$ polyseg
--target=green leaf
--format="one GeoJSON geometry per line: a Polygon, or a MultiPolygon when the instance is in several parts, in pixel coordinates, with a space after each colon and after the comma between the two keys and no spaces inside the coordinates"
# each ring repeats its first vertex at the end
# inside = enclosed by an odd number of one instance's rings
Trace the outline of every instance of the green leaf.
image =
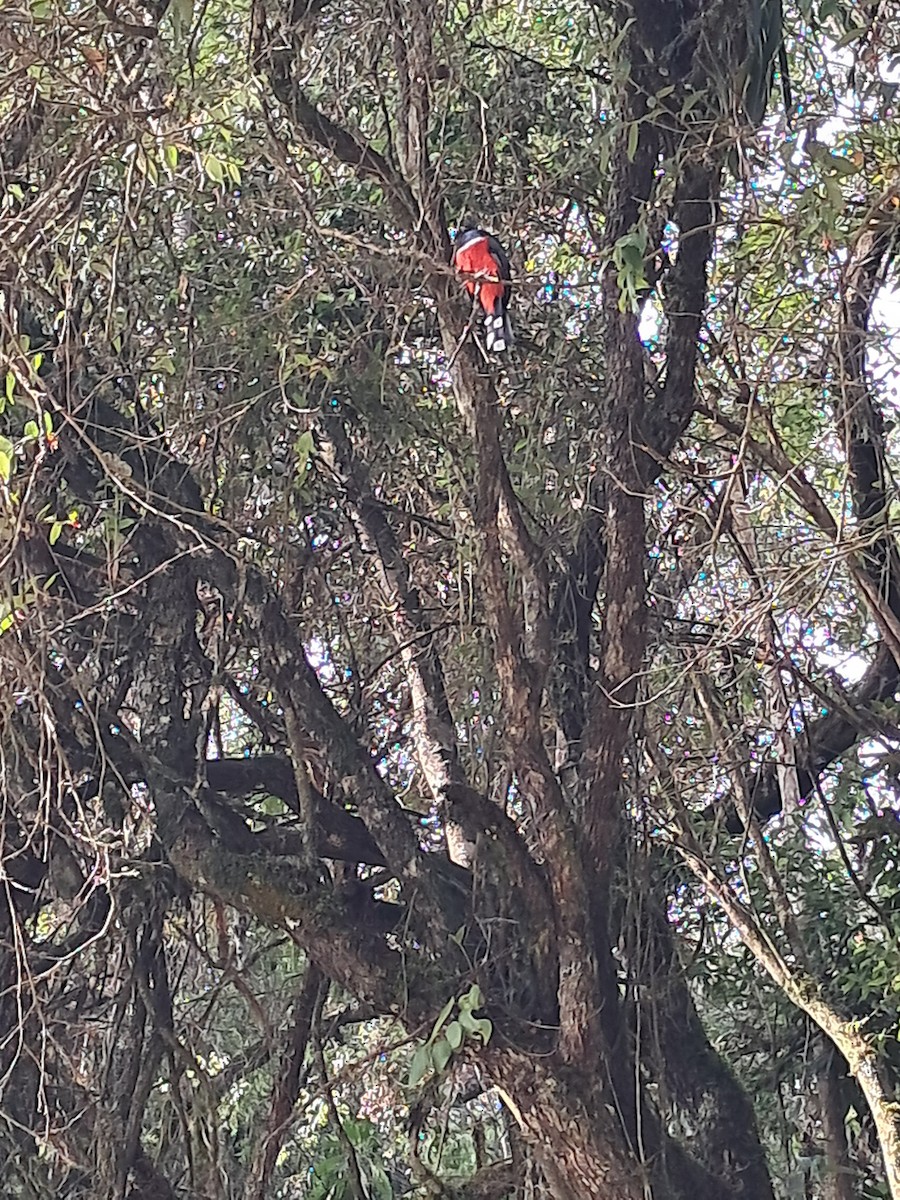
{"type": "Polygon", "coordinates": [[[490,1020],[486,1018],[481,1018],[476,1023],[476,1027],[473,1032],[480,1037],[484,1046],[488,1044],[492,1035],[492,1024],[490,1020]]]}
{"type": "Polygon", "coordinates": [[[479,1019],[475,1017],[469,1010],[461,1009],[458,1021],[463,1031],[467,1034],[475,1034],[479,1025],[479,1019]]]}
{"type": "Polygon", "coordinates": [[[828,164],[834,171],[834,172],[842,177],[848,177],[857,174],[863,165],[863,161],[862,157],[857,161],[847,156],[833,153],[830,153],[828,157],[828,164]]]}
{"type": "Polygon", "coordinates": [[[459,1003],[460,1010],[470,1012],[479,1007],[483,1004],[483,996],[479,985],[477,983],[472,985],[467,993],[460,998],[459,1003]]]}
{"type": "Polygon", "coordinates": [[[634,161],[635,156],[638,148],[640,133],[639,122],[634,122],[629,126],[627,145],[627,155],[630,161],[634,161]]]}
{"type": "Polygon", "coordinates": [[[221,184],[224,182],[224,170],[222,162],[212,153],[207,152],[202,157],[202,163],[204,170],[208,177],[216,183],[221,184]]]}
{"type": "Polygon", "coordinates": [[[367,1167],[369,1178],[369,1191],[374,1200],[392,1200],[394,1193],[389,1178],[383,1168],[377,1163],[370,1163],[367,1167]]]}
{"type": "Polygon", "coordinates": [[[435,1070],[439,1074],[443,1073],[453,1054],[453,1050],[446,1037],[441,1037],[434,1045],[432,1049],[432,1057],[435,1070]]]}
{"type": "Polygon", "coordinates": [[[13,402],[16,380],[14,373],[12,371],[8,371],[5,378],[5,396],[8,403],[12,404],[13,402]]]}
{"type": "Polygon", "coordinates": [[[351,1144],[354,1148],[358,1149],[373,1138],[374,1126],[368,1119],[362,1118],[358,1120],[347,1119],[344,1123],[344,1129],[351,1144]]]}
{"type": "Polygon", "coordinates": [[[452,1011],[456,1002],[455,998],[451,998],[444,1006],[435,1022],[427,1043],[429,1045],[433,1043],[437,1035],[452,1011]]]}
{"type": "Polygon", "coordinates": [[[7,484],[11,478],[12,462],[12,456],[4,451],[0,449],[0,482],[7,484]]]}
{"type": "Polygon", "coordinates": [[[463,1030],[459,1021],[455,1020],[448,1024],[445,1033],[446,1040],[454,1051],[458,1050],[462,1044],[463,1038],[463,1030]]]}
{"type": "Polygon", "coordinates": [[[643,251],[639,246],[632,242],[622,243],[620,254],[621,262],[626,266],[630,268],[636,273],[642,271],[643,265],[643,251]]]}
{"type": "Polygon", "coordinates": [[[492,1035],[492,1022],[486,1018],[476,1018],[469,1012],[461,1012],[459,1019],[459,1025],[467,1037],[477,1037],[485,1046],[492,1035]]]}
{"type": "Polygon", "coordinates": [[[23,435],[26,439],[37,440],[41,434],[37,423],[33,420],[29,420],[24,427],[23,435]]]}
{"type": "Polygon", "coordinates": [[[49,543],[51,546],[55,545],[59,538],[64,527],[64,523],[60,521],[56,521],[52,523],[49,534],[49,543]]]}
{"type": "Polygon", "coordinates": [[[43,412],[43,422],[45,433],[48,437],[52,434],[54,429],[52,415],[46,408],[43,412]]]}
{"type": "Polygon", "coordinates": [[[298,476],[302,476],[306,471],[311,454],[314,448],[314,438],[311,432],[306,431],[298,438],[295,449],[296,449],[297,459],[296,471],[298,476]]]}
{"type": "Polygon", "coordinates": [[[829,207],[832,213],[839,214],[844,211],[845,203],[844,197],[839,184],[834,178],[829,177],[825,177],[823,181],[828,201],[829,207]]]}
{"type": "Polygon", "coordinates": [[[179,153],[177,146],[170,143],[164,146],[163,151],[163,159],[166,166],[173,172],[177,169],[179,153]]]}
{"type": "Polygon", "coordinates": [[[427,1044],[418,1048],[414,1054],[410,1064],[408,1076],[408,1086],[412,1087],[418,1084],[432,1064],[431,1049],[427,1044]]]}

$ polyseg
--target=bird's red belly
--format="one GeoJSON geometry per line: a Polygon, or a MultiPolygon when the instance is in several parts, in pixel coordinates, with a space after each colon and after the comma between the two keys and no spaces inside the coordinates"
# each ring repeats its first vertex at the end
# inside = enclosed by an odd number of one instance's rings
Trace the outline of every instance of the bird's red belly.
{"type": "MultiPolygon", "coordinates": [[[[498,264],[490,252],[487,239],[483,238],[473,242],[459,250],[455,257],[457,269],[465,275],[478,275],[498,279],[498,264]]],[[[503,296],[504,286],[501,282],[486,282],[480,284],[479,296],[486,311],[493,311],[495,303],[503,296]]],[[[472,295],[479,284],[476,280],[468,279],[465,283],[467,291],[472,295]]]]}

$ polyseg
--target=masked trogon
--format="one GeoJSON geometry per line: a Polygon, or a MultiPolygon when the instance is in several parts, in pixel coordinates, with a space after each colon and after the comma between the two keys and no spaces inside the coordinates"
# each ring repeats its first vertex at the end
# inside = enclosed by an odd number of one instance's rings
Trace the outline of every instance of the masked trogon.
{"type": "Polygon", "coordinates": [[[508,257],[499,241],[492,235],[481,229],[465,227],[458,232],[454,242],[452,261],[458,271],[473,278],[466,279],[465,286],[470,295],[475,296],[484,312],[485,338],[488,351],[501,354],[513,344],[513,336],[507,310],[511,293],[511,270],[508,257]]]}

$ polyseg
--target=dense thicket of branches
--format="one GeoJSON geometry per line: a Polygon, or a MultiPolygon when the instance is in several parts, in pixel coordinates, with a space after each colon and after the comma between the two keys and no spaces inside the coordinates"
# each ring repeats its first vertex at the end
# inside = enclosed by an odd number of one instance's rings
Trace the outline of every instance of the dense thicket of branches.
{"type": "Polygon", "coordinates": [[[900,8],[893,0],[708,0],[473,0],[466,2],[331,0],[29,0],[0,13],[0,535],[0,1176],[10,1197],[552,1197],[556,1200],[717,1200],[787,1196],[900,1198],[897,887],[900,642],[891,277],[900,209],[893,105],[900,8]],[[514,258],[516,352],[489,359],[449,261],[452,229],[469,213],[501,236],[514,258]]]}

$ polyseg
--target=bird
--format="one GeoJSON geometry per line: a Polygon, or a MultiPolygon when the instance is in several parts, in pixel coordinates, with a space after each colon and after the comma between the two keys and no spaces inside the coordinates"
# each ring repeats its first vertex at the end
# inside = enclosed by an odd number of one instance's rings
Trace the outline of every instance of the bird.
{"type": "Polygon", "coordinates": [[[470,296],[476,297],[484,312],[485,342],[489,353],[504,353],[513,343],[513,334],[508,314],[508,308],[511,291],[511,271],[509,259],[501,243],[490,232],[465,224],[456,234],[451,262],[460,273],[469,276],[464,283],[470,296]]]}

